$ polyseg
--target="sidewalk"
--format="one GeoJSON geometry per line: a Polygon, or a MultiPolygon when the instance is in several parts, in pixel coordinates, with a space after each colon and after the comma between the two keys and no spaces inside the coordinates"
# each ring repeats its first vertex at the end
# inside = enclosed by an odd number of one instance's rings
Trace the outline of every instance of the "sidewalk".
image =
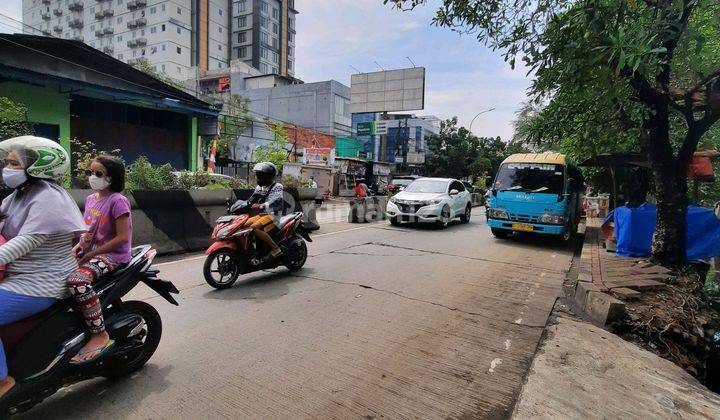
{"type": "Polygon", "coordinates": [[[560,315],[546,330],[547,338],[538,351],[518,400],[513,418],[522,419],[536,418],[551,419],[602,419],[625,418],[652,419],[659,418],[697,418],[720,419],[720,396],[708,390],[680,367],[612,334],[593,325],[560,315]]]}

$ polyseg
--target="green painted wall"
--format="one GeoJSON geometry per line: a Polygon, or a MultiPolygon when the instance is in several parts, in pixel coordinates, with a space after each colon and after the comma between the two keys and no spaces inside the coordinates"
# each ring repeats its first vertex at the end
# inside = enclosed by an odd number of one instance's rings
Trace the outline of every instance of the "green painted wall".
{"type": "Polygon", "coordinates": [[[190,135],[189,143],[190,147],[189,148],[190,157],[189,158],[189,170],[193,171],[197,171],[197,162],[199,154],[198,146],[199,148],[198,139],[198,123],[197,118],[193,117],[189,117],[191,121],[190,124],[189,137],[190,135]]]}
{"type": "Polygon", "coordinates": [[[35,123],[40,123],[58,125],[60,134],[60,143],[70,152],[70,105],[68,93],[61,93],[56,89],[11,82],[4,82],[0,84],[0,95],[22,103],[28,108],[28,121],[35,123]]]}

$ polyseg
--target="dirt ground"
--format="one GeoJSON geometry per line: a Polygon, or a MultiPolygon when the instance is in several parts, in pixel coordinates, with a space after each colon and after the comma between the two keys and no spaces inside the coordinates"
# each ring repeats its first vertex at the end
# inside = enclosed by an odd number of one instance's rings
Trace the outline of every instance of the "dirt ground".
{"type": "Polygon", "coordinates": [[[518,419],[537,418],[592,419],[625,418],[699,418],[720,419],[720,396],[708,390],[689,374],[676,365],[589,323],[579,322],[561,314],[547,331],[548,336],[538,352],[519,398],[513,417],[518,419]]]}

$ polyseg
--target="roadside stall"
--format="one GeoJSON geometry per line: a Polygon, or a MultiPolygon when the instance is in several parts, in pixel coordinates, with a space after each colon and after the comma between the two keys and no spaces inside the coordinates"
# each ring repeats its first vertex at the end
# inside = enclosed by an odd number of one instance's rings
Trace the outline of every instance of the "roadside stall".
{"type": "Polygon", "coordinates": [[[287,163],[283,165],[283,174],[297,178],[303,181],[309,181],[311,176],[317,184],[318,192],[317,198],[327,200],[332,190],[333,183],[332,168],[328,166],[312,165],[307,165],[299,163],[287,163]]]}
{"type": "Polygon", "coordinates": [[[363,160],[351,158],[336,158],[335,161],[336,172],[335,177],[335,185],[334,192],[336,196],[345,197],[354,197],[355,195],[354,187],[358,179],[367,179],[367,171],[366,162],[363,160]]]}
{"type": "Polygon", "coordinates": [[[368,162],[368,173],[372,174],[372,179],[368,180],[370,184],[376,187],[378,194],[386,194],[388,191],[388,186],[390,183],[390,175],[392,171],[393,164],[382,162],[368,162]]]}

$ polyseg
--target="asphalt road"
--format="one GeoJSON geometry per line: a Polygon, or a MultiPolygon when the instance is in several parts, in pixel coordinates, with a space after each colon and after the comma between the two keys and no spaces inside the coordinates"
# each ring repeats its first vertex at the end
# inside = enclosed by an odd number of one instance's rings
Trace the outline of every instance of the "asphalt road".
{"type": "Polygon", "coordinates": [[[492,239],[483,217],[476,215],[469,225],[455,224],[445,230],[421,227],[392,227],[385,223],[368,225],[328,224],[312,243],[306,268],[292,275],[285,270],[257,273],[239,281],[231,290],[215,291],[203,282],[201,255],[159,265],[162,277],[172,280],[181,290],[179,308],[170,305],[147,289],[138,290],[134,297],[148,300],[160,311],[165,326],[161,345],[145,369],[131,377],[117,381],[98,379],[66,388],[20,418],[111,418],[115,419],[204,418],[501,418],[509,415],[571,260],[570,249],[536,236],[505,240],[492,239]]]}

